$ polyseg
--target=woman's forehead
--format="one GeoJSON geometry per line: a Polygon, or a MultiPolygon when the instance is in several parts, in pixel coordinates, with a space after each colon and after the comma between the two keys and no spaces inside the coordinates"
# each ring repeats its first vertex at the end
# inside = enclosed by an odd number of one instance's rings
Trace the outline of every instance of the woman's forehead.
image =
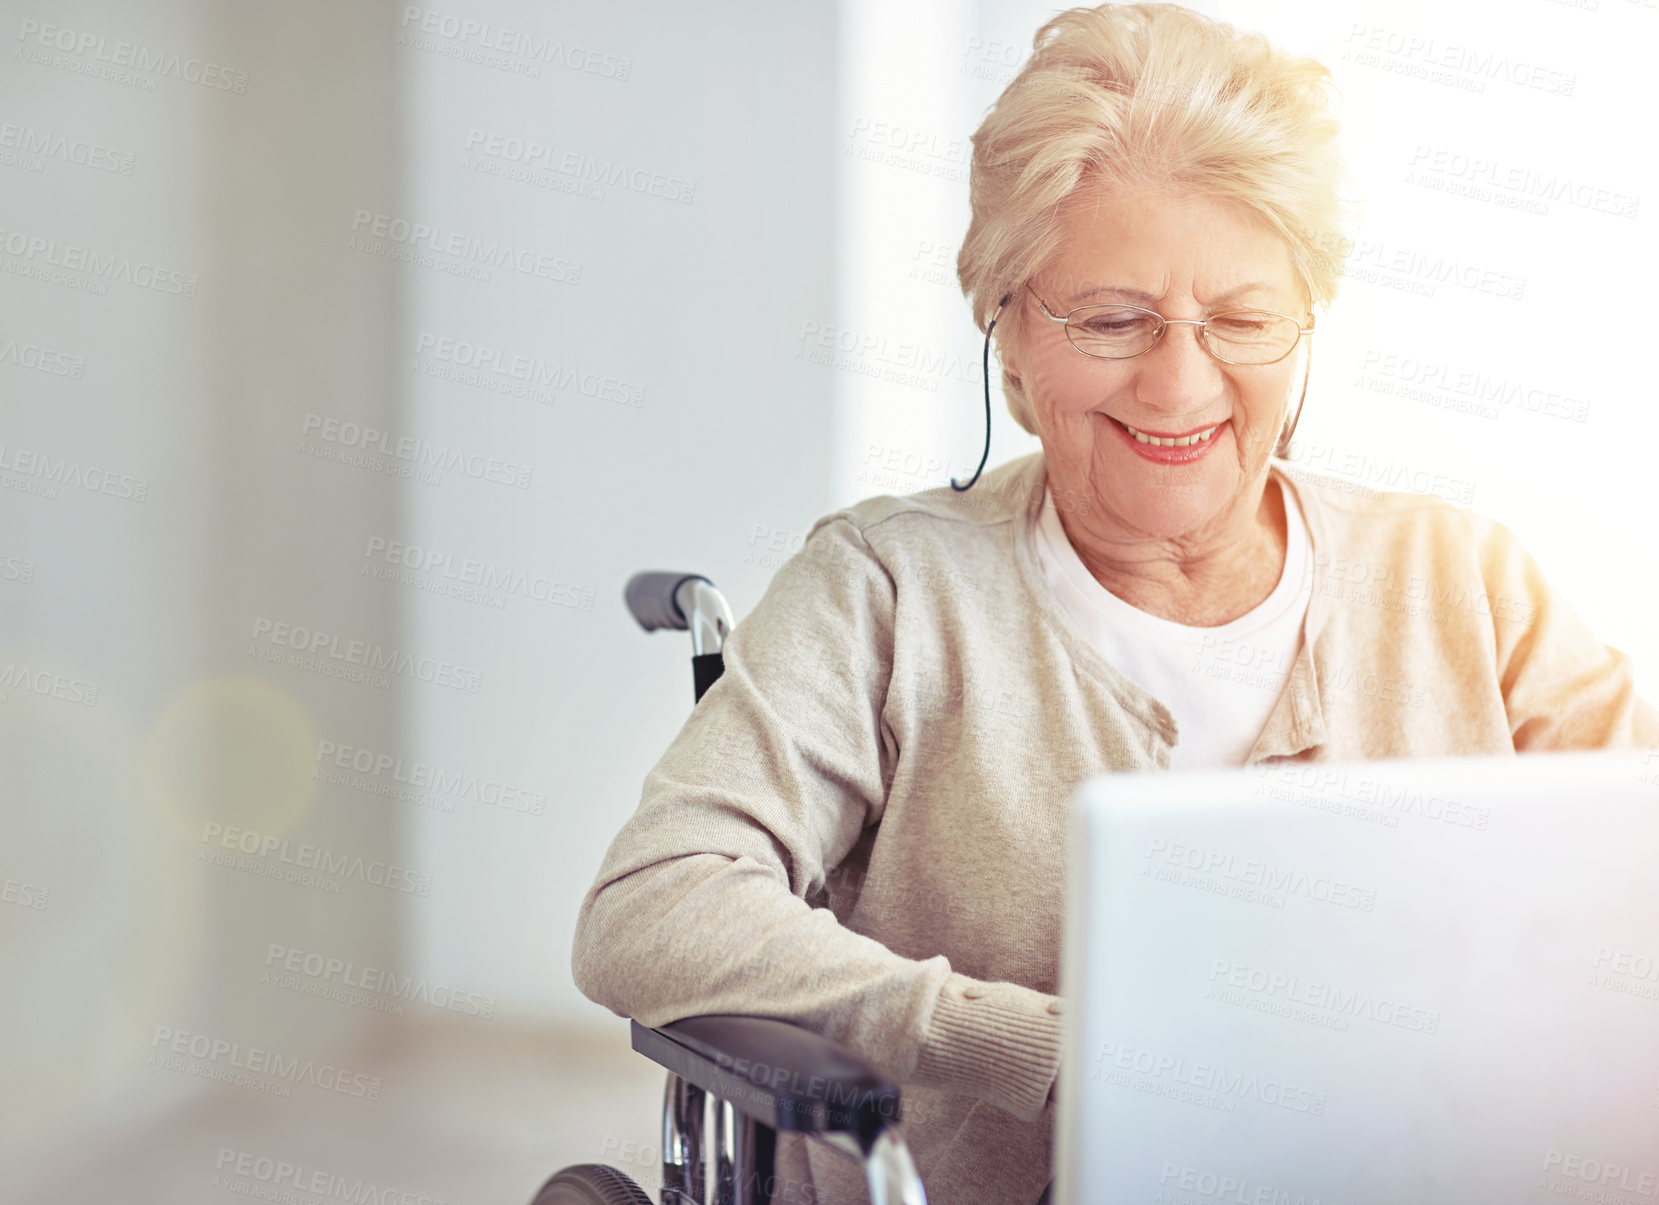
{"type": "Polygon", "coordinates": [[[1168,297],[1172,291],[1195,293],[1207,301],[1245,300],[1252,296],[1296,296],[1304,293],[1287,241],[1256,214],[1237,202],[1207,196],[1150,190],[1095,187],[1063,208],[1059,218],[1059,243],[1042,276],[1046,288],[1072,306],[1094,300],[1143,305],[1168,297]]]}

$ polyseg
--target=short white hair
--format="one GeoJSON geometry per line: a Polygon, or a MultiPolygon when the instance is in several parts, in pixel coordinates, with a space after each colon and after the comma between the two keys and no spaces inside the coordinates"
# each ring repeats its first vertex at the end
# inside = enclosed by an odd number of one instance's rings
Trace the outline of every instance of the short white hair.
{"type": "MultiPolygon", "coordinates": [[[[1034,35],[1034,54],[997,100],[973,137],[970,182],[971,221],[958,256],[958,277],[980,331],[986,329],[1002,300],[1040,271],[1058,247],[1060,207],[1075,193],[1090,184],[1124,185],[1237,202],[1282,236],[1312,305],[1328,306],[1337,293],[1349,244],[1343,232],[1348,206],[1338,193],[1345,180],[1331,100],[1336,89],[1324,64],[1275,50],[1266,39],[1169,3],[1131,3],[1063,10],[1034,35]]],[[[1025,431],[1038,434],[1021,382],[1004,370],[1002,382],[1010,413],[1025,431]]]]}

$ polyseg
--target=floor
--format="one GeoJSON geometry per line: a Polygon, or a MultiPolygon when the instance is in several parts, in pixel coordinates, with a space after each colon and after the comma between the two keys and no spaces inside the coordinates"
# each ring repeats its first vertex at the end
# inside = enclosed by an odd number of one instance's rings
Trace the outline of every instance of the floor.
{"type": "Polygon", "coordinates": [[[377,1102],[301,1084],[285,1099],[243,1087],[216,1085],[163,1117],[104,1140],[72,1143],[51,1158],[14,1150],[0,1153],[0,1176],[7,1205],[60,1205],[111,1200],[138,1205],[224,1205],[250,1199],[302,1205],[365,1201],[393,1205],[527,1205],[542,1182],[558,1168],[581,1162],[608,1162],[630,1173],[655,1201],[660,1183],[658,1156],[664,1071],[629,1048],[628,1026],[621,1021],[591,1031],[483,1029],[450,1023],[390,1026],[384,1039],[347,1066],[383,1082],[377,1102]]]}

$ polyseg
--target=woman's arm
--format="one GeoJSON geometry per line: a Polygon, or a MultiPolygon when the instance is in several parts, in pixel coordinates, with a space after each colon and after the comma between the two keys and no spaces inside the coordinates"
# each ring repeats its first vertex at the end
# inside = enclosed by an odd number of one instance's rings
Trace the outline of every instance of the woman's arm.
{"type": "Polygon", "coordinates": [[[1481,568],[1493,617],[1500,686],[1509,716],[1513,742],[1517,751],[1659,747],[1659,710],[1636,693],[1632,663],[1626,654],[1599,641],[1563,595],[1550,586],[1541,570],[1511,531],[1491,519],[1479,519],[1481,568]]]}
{"type": "Polygon", "coordinates": [[[759,603],[724,643],[725,668],[647,778],[638,808],[613,841],[579,912],[571,963],[576,984],[591,999],[651,1027],[705,1012],[783,1017],[836,1040],[891,1079],[983,1098],[1027,1121],[1041,1113],[1058,1064],[1060,1031],[1051,996],[1017,984],[980,982],[953,971],[946,956],[912,960],[839,923],[831,910],[808,904],[867,827],[880,821],[898,752],[880,720],[892,664],[894,583],[852,520],[832,515],[815,524],[800,552],[779,569],[759,603]]]}

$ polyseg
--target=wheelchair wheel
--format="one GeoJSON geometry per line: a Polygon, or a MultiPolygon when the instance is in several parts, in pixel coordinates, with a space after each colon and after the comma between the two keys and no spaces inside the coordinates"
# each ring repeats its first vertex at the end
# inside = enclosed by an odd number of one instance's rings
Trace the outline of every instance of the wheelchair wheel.
{"type": "Polygon", "coordinates": [[[649,1197],[629,1176],[611,1167],[603,1165],[584,1164],[570,1166],[558,1172],[545,1183],[531,1205],[652,1205],[649,1197]]]}

